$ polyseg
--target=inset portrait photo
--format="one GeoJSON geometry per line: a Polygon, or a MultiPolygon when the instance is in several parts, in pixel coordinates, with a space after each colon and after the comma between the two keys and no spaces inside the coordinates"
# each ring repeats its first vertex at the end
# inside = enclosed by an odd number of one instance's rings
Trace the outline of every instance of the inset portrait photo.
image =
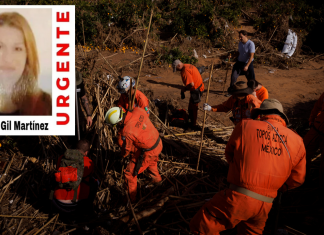
{"type": "Polygon", "coordinates": [[[75,6],[71,5],[0,5],[0,136],[10,135],[8,136],[75,135],[75,63],[75,6]]]}
{"type": "Polygon", "coordinates": [[[0,5],[0,115],[8,116],[17,115],[27,115],[31,116],[40,115],[52,115],[52,9],[48,8],[2,8],[0,5]]]}

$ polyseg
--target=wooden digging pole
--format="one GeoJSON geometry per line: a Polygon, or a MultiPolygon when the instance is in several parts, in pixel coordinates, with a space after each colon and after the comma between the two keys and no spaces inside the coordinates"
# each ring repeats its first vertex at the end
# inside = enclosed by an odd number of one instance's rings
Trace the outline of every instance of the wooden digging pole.
{"type": "MultiPolygon", "coordinates": [[[[136,81],[135,90],[134,94],[132,98],[131,106],[130,107],[129,106],[130,110],[132,110],[134,105],[135,99],[136,94],[138,86],[140,75],[143,63],[146,49],[148,43],[148,39],[151,25],[153,13],[153,6],[152,6],[150,18],[149,25],[147,31],[147,32],[144,48],[141,62],[138,75],[136,81]]],[[[132,88],[132,84],[131,83],[131,86],[132,88]]],[[[132,78],[131,81],[132,82],[132,78]]]]}
{"type": "Polygon", "coordinates": [[[230,52],[228,59],[228,61],[226,67],[226,74],[224,83],[223,88],[223,96],[224,94],[225,88],[227,80],[228,70],[229,65],[231,56],[231,54],[230,52]]]}
{"type": "MultiPolygon", "coordinates": [[[[207,112],[205,109],[204,113],[203,126],[201,132],[201,142],[199,152],[197,165],[196,170],[197,172],[198,170],[201,154],[203,142],[203,138],[204,134],[205,123],[207,112]]],[[[208,86],[207,91],[206,99],[205,103],[208,103],[208,98],[210,86],[212,77],[213,67],[214,64],[212,64],[212,65],[209,78],[208,82],[208,86]]]]}
{"type": "MultiPolygon", "coordinates": [[[[129,107],[128,105],[129,110],[131,110],[132,112],[133,108],[133,102],[132,104],[133,100],[133,96],[132,95],[133,89],[132,82],[133,84],[133,79],[131,76],[130,83],[129,98],[129,107]]],[[[135,97],[136,91],[135,89],[134,97],[135,97]]]]}

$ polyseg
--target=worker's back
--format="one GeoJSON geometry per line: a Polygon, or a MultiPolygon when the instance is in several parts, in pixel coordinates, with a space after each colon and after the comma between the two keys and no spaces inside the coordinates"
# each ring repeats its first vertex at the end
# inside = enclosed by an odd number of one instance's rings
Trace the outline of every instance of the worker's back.
{"type": "MultiPolygon", "coordinates": [[[[141,91],[137,90],[136,93],[134,107],[139,107],[145,110],[148,116],[149,114],[149,101],[148,99],[141,91]]],[[[128,94],[124,93],[125,94],[121,94],[120,98],[117,105],[120,107],[124,108],[125,110],[129,109],[129,99],[128,94]]]]}
{"type": "Polygon", "coordinates": [[[266,99],[268,99],[269,98],[268,91],[263,85],[259,90],[256,90],[256,97],[262,102],[266,99]]]}
{"type": "Polygon", "coordinates": [[[182,80],[185,85],[185,86],[192,82],[194,83],[194,85],[190,90],[192,91],[196,89],[201,85],[200,89],[203,93],[204,89],[204,84],[201,75],[196,67],[190,64],[184,64],[182,71],[181,69],[181,74],[182,80]]]}
{"type": "MultiPolygon", "coordinates": [[[[89,177],[92,173],[94,168],[92,160],[87,156],[83,156],[84,162],[84,169],[83,178],[78,188],[77,195],[77,200],[83,200],[88,198],[90,193],[90,188],[89,183],[90,177],[89,177]]],[[[58,200],[65,203],[71,203],[72,200],[74,196],[74,190],[70,190],[63,188],[56,187],[54,193],[54,197],[58,200]]],[[[57,166],[57,170],[59,170],[61,161],[63,155],[58,158],[57,166]]]]}
{"type": "Polygon", "coordinates": [[[132,112],[127,112],[127,115],[125,119],[124,126],[123,130],[121,131],[121,135],[132,140],[136,148],[140,148],[147,149],[152,147],[156,142],[159,136],[159,133],[150,120],[147,114],[144,109],[137,107],[135,108],[134,108],[132,112]]]}
{"type": "Polygon", "coordinates": [[[285,122],[278,115],[268,115],[267,121],[273,125],[281,136],[289,151],[290,156],[273,127],[264,121],[248,120],[244,120],[237,124],[227,145],[225,152],[229,165],[228,182],[235,185],[245,188],[257,193],[268,197],[275,198],[277,194],[277,190],[286,182],[290,189],[300,186],[304,181],[305,171],[305,149],[302,138],[291,130],[285,127],[285,122]]]}

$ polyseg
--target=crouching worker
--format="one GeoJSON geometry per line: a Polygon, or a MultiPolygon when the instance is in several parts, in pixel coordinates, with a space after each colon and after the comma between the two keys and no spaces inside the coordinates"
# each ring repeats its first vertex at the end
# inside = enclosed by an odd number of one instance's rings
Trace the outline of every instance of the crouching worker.
{"type": "MultiPolygon", "coordinates": [[[[127,76],[124,76],[119,82],[117,86],[118,91],[121,95],[117,105],[118,106],[123,108],[128,111],[129,101],[130,85],[131,77],[127,76]]],[[[143,108],[149,117],[149,101],[148,99],[141,91],[137,90],[136,93],[134,107],[138,107],[143,108]]],[[[134,88],[135,84],[135,80],[133,78],[132,87],[134,88]]],[[[132,89],[132,96],[134,95],[135,91],[135,89],[132,89]]]]}
{"type": "Polygon", "coordinates": [[[252,88],[253,89],[253,93],[252,94],[256,97],[262,102],[266,99],[268,99],[269,98],[268,91],[262,84],[255,80],[251,80],[247,82],[248,86],[252,88]]]}
{"type": "MultiPolygon", "coordinates": [[[[313,108],[309,119],[309,123],[310,129],[304,137],[304,142],[307,152],[306,160],[307,160],[307,171],[309,174],[311,169],[312,163],[312,159],[315,155],[316,154],[318,149],[320,149],[321,157],[321,164],[320,169],[323,169],[324,159],[324,93],[323,93],[315,104],[313,108]]],[[[320,177],[322,181],[324,177],[324,172],[321,172],[320,177]]]]}
{"type": "Polygon", "coordinates": [[[288,119],[283,111],[282,105],[276,99],[267,99],[262,103],[260,108],[252,110],[252,119],[261,115],[261,120],[243,120],[236,125],[225,149],[225,154],[229,167],[227,180],[230,184],[229,188],[221,191],[215,195],[210,201],[206,203],[192,219],[190,223],[190,229],[196,234],[204,234],[213,235],[218,234],[222,231],[233,228],[237,226],[238,234],[262,234],[270,210],[274,199],[277,195],[277,191],[284,191],[298,187],[304,182],[306,171],[306,161],[305,157],[306,153],[302,138],[297,134],[285,126],[288,124],[288,119]]]}
{"type": "Polygon", "coordinates": [[[188,109],[190,122],[190,126],[188,130],[192,129],[196,129],[199,127],[195,124],[197,123],[198,113],[198,106],[201,100],[204,90],[204,84],[200,73],[196,67],[190,64],[184,64],[179,60],[175,60],[172,65],[173,67],[173,72],[180,71],[181,71],[181,75],[182,81],[184,85],[181,89],[181,99],[185,99],[185,92],[190,89],[190,96],[188,109]]]}
{"type": "Polygon", "coordinates": [[[51,193],[50,198],[52,201],[54,206],[61,212],[67,214],[65,215],[75,214],[79,215],[91,212],[93,203],[98,187],[99,182],[92,177],[94,166],[91,159],[87,156],[90,146],[88,140],[80,140],[77,144],[77,149],[68,149],[63,155],[59,157],[57,164],[57,171],[55,174],[55,185],[54,189],[51,193]]]}
{"type": "Polygon", "coordinates": [[[123,158],[129,157],[129,163],[124,171],[125,180],[132,203],[136,201],[137,189],[137,175],[148,169],[150,175],[152,179],[152,183],[157,183],[162,180],[157,167],[158,158],[163,148],[159,133],[152,123],[144,110],[140,108],[135,108],[131,111],[124,112],[123,108],[116,107],[109,109],[105,116],[106,123],[113,125],[117,124],[118,129],[118,143],[121,148],[121,153],[123,158]]]}
{"type": "Polygon", "coordinates": [[[261,102],[259,99],[252,95],[253,91],[251,87],[248,87],[247,83],[242,81],[238,81],[232,86],[228,88],[228,93],[232,95],[228,100],[223,103],[218,105],[212,106],[204,102],[203,108],[207,111],[220,112],[228,112],[232,110],[233,117],[230,118],[236,126],[242,119],[246,119],[251,117],[251,111],[256,108],[260,107],[261,102]]]}

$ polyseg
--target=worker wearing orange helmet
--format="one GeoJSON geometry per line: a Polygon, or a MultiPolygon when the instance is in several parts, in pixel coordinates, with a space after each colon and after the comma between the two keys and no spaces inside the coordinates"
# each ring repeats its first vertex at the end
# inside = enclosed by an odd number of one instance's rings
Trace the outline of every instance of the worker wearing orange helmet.
{"type": "Polygon", "coordinates": [[[232,95],[228,100],[223,103],[218,105],[212,106],[206,103],[204,103],[203,107],[205,111],[222,112],[227,112],[232,110],[233,117],[231,119],[235,125],[241,121],[242,119],[246,119],[251,117],[251,111],[256,108],[260,107],[261,102],[259,99],[252,95],[253,91],[251,87],[248,87],[246,82],[240,81],[228,88],[228,93],[232,95]]]}
{"type": "Polygon", "coordinates": [[[229,170],[227,180],[230,184],[229,188],[221,191],[208,201],[192,219],[190,223],[190,229],[194,234],[207,235],[214,235],[218,234],[222,231],[233,228],[237,226],[238,234],[262,234],[270,210],[274,199],[277,195],[278,190],[283,191],[295,188],[303,184],[306,172],[306,161],[305,157],[306,153],[302,138],[293,131],[287,128],[288,120],[279,101],[272,99],[267,99],[261,104],[260,108],[252,110],[252,119],[261,116],[261,121],[253,120],[243,120],[236,125],[226,147],[225,152],[226,159],[229,164],[229,170]]]}
{"type": "MultiPolygon", "coordinates": [[[[118,91],[121,95],[119,100],[117,106],[121,107],[128,111],[129,107],[129,99],[130,87],[131,77],[127,76],[126,76],[122,78],[121,78],[117,86],[118,91]]],[[[149,102],[148,98],[140,91],[138,90],[136,91],[134,107],[138,107],[143,108],[149,117],[149,102]]],[[[132,87],[136,86],[135,85],[135,81],[133,78],[132,87]]],[[[134,94],[136,89],[132,89],[132,97],[134,94]]]]}
{"type": "Polygon", "coordinates": [[[304,143],[306,148],[307,156],[306,154],[307,164],[308,168],[310,168],[311,161],[314,156],[319,148],[320,148],[322,157],[322,161],[323,163],[324,149],[324,93],[323,93],[315,104],[310,116],[309,121],[310,129],[306,135],[304,137],[304,143]]]}
{"type": "Polygon", "coordinates": [[[196,67],[190,64],[184,64],[179,60],[175,60],[172,65],[173,67],[173,72],[180,71],[181,71],[181,75],[182,81],[184,85],[181,90],[181,99],[185,99],[185,92],[190,89],[190,96],[188,110],[189,114],[189,118],[191,122],[191,126],[192,130],[197,128],[196,121],[197,123],[198,111],[198,106],[201,100],[202,95],[204,91],[204,84],[200,73],[196,67]]]}
{"type": "Polygon", "coordinates": [[[131,111],[125,112],[121,107],[116,107],[109,109],[105,116],[105,120],[109,124],[118,126],[118,143],[121,148],[122,156],[124,158],[129,157],[130,162],[129,163],[124,171],[124,175],[131,201],[136,202],[137,186],[137,175],[141,173],[146,169],[148,169],[153,183],[158,183],[162,180],[157,167],[158,157],[162,150],[163,146],[160,138],[159,133],[150,120],[143,108],[136,107],[131,111]]]}

